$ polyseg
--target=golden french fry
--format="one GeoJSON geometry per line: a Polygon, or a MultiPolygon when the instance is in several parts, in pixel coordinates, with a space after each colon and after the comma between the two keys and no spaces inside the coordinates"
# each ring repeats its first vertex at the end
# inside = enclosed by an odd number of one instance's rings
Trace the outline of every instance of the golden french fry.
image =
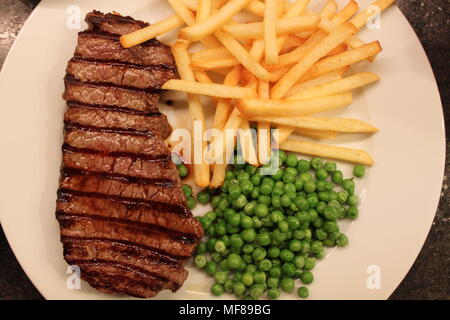
{"type": "Polygon", "coordinates": [[[289,97],[310,88],[324,84],[333,81],[338,80],[343,78],[343,74],[351,67],[347,66],[340,69],[326,73],[317,77],[298,83],[288,91],[287,96],[289,97]]]}
{"type": "Polygon", "coordinates": [[[334,139],[336,138],[338,134],[336,131],[332,131],[314,130],[302,128],[295,128],[294,131],[296,133],[303,136],[316,139],[334,139]]]}
{"type": "Polygon", "coordinates": [[[192,41],[197,41],[208,35],[214,33],[219,27],[227,22],[233,16],[242,10],[247,4],[250,0],[231,0],[216,12],[210,15],[207,19],[187,27],[181,30],[179,36],[184,39],[192,41]]]}
{"type": "Polygon", "coordinates": [[[304,39],[295,35],[289,35],[286,40],[286,42],[285,40],[282,47],[280,50],[280,54],[284,54],[298,47],[303,45],[305,41],[304,39]]]}
{"type": "Polygon", "coordinates": [[[234,149],[235,142],[235,138],[237,131],[241,125],[243,120],[239,115],[239,111],[236,109],[234,109],[229,118],[219,138],[215,140],[212,144],[211,152],[214,156],[212,157],[221,161],[221,162],[214,165],[213,175],[210,186],[213,187],[218,187],[222,186],[225,178],[225,174],[227,166],[227,161],[230,157],[234,149]]]}
{"type": "Polygon", "coordinates": [[[255,39],[252,44],[252,46],[249,53],[250,55],[254,60],[259,62],[262,58],[264,54],[264,39],[255,39]]]}
{"type": "Polygon", "coordinates": [[[243,120],[240,129],[239,133],[240,145],[242,150],[242,154],[244,161],[256,166],[259,165],[257,158],[254,141],[253,140],[253,136],[250,127],[249,123],[247,120],[243,120]]]}
{"type": "Polygon", "coordinates": [[[264,17],[265,4],[263,2],[256,0],[250,0],[244,9],[245,10],[254,14],[258,16],[264,17]]]}
{"type": "Polygon", "coordinates": [[[209,16],[211,14],[211,10],[212,4],[211,0],[198,0],[196,15],[196,22],[200,22],[206,20],[209,16]]]}
{"type": "Polygon", "coordinates": [[[336,1],[334,0],[328,0],[320,12],[320,18],[323,19],[329,20],[329,19],[333,18],[336,12],[338,7],[336,1]]]}
{"type": "Polygon", "coordinates": [[[341,10],[337,12],[333,18],[331,20],[332,23],[336,25],[340,25],[346,22],[357,12],[359,8],[359,4],[355,1],[354,0],[350,0],[341,10]]]}
{"type": "Polygon", "coordinates": [[[122,36],[120,38],[120,42],[123,48],[128,48],[140,44],[151,39],[155,38],[160,35],[171,31],[175,29],[184,25],[183,20],[176,15],[173,16],[150,25],[144,28],[122,36]]]}
{"type": "MultiPolygon", "coordinates": [[[[193,72],[189,65],[190,64],[188,51],[188,42],[179,39],[172,47],[172,51],[177,65],[179,76],[186,81],[193,82],[196,80],[193,72]]],[[[201,187],[205,187],[209,185],[210,179],[210,174],[209,165],[203,161],[203,153],[206,149],[206,142],[202,141],[200,144],[200,150],[196,150],[199,146],[194,142],[194,157],[200,157],[200,161],[194,161],[194,175],[196,184],[201,187]]],[[[199,121],[201,124],[202,130],[200,134],[202,138],[206,127],[206,122],[202,106],[198,95],[188,95],[189,112],[193,126],[191,127],[195,128],[195,123],[199,121]]]]}
{"type": "MultiPolygon", "coordinates": [[[[259,163],[264,164],[270,161],[271,153],[271,138],[270,123],[263,121],[257,121],[257,137],[258,157],[259,163]]],[[[269,83],[265,81],[259,80],[257,88],[258,92],[259,99],[269,99],[269,83]]]]}
{"type": "Polygon", "coordinates": [[[242,99],[237,106],[243,117],[249,118],[258,117],[278,117],[301,116],[314,114],[348,106],[352,101],[352,93],[343,93],[345,94],[340,94],[307,100],[274,100],[252,99],[242,99]]]}
{"type": "MultiPolygon", "coordinates": [[[[216,109],[213,121],[213,128],[220,130],[222,130],[226,123],[228,118],[231,113],[233,108],[229,99],[219,99],[216,109]]],[[[236,66],[226,75],[223,84],[227,86],[238,86],[241,75],[242,70],[241,66],[236,66]]]]}
{"type": "Polygon", "coordinates": [[[258,78],[264,80],[269,80],[270,76],[269,72],[257,61],[250,56],[250,55],[243,47],[239,42],[228,35],[221,31],[217,31],[215,34],[217,38],[221,41],[224,46],[244,67],[251,72],[258,78]]]}
{"type": "Polygon", "coordinates": [[[374,163],[370,155],[363,150],[339,147],[333,146],[323,145],[304,141],[294,140],[287,140],[280,145],[280,149],[293,152],[296,152],[313,156],[317,156],[327,158],[349,161],[349,162],[372,166],[374,163]]]}
{"type": "MultiPolygon", "coordinates": [[[[198,69],[197,68],[194,72],[195,78],[198,82],[203,83],[211,84],[214,83],[213,81],[206,72],[206,71],[198,69]]],[[[211,95],[211,99],[218,101],[220,99],[211,95]]]]}
{"type": "Polygon", "coordinates": [[[345,43],[342,43],[328,53],[326,56],[331,56],[339,54],[346,51],[348,47],[347,46],[345,43]]]}
{"type": "Polygon", "coordinates": [[[193,62],[191,64],[192,67],[195,68],[206,70],[222,69],[223,68],[233,67],[237,65],[239,65],[239,61],[234,57],[230,57],[232,58],[225,58],[214,60],[209,60],[193,62]]]}
{"type": "Polygon", "coordinates": [[[340,26],[327,36],[318,44],[313,48],[295,65],[275,84],[271,91],[271,98],[276,99],[282,98],[286,93],[317,61],[340,44],[357,32],[357,30],[351,23],[347,23],[340,26]]]}
{"type": "Polygon", "coordinates": [[[380,78],[376,74],[368,72],[362,72],[342,79],[333,81],[314,87],[304,90],[294,95],[288,97],[287,100],[304,100],[333,95],[341,93],[350,91],[363,86],[379,80],[380,78]]]}
{"type": "MultiPolygon", "coordinates": [[[[278,19],[275,23],[270,22],[270,31],[278,35],[285,35],[303,30],[315,28],[320,20],[317,16],[310,16],[306,17],[299,17],[278,19]]],[[[226,25],[221,28],[234,38],[241,39],[260,39],[264,38],[265,27],[263,22],[251,22],[253,23],[234,24],[226,25]]]]}
{"type": "Polygon", "coordinates": [[[377,0],[372,3],[364,10],[355,16],[351,21],[358,29],[360,29],[367,24],[367,23],[374,15],[378,13],[374,9],[374,7],[378,7],[380,12],[384,10],[390,6],[396,1],[394,0],[377,0]]]}
{"type": "Polygon", "coordinates": [[[264,21],[262,26],[265,46],[265,59],[266,63],[270,64],[274,64],[278,62],[278,52],[276,38],[277,40],[277,34],[279,27],[279,21],[277,21],[277,0],[265,0],[265,10],[264,21]]]}
{"type": "Polygon", "coordinates": [[[204,49],[196,52],[191,55],[191,62],[194,63],[212,60],[223,59],[233,58],[233,57],[226,49],[222,47],[223,48],[218,48],[204,49]]]}
{"type": "Polygon", "coordinates": [[[289,136],[294,132],[295,128],[287,126],[278,126],[276,130],[278,130],[278,135],[275,134],[274,137],[275,141],[278,146],[283,142],[288,139],[289,136]]]}
{"type": "Polygon", "coordinates": [[[378,41],[374,41],[365,45],[361,47],[349,50],[337,55],[328,57],[322,59],[316,63],[301,77],[300,81],[305,81],[323,74],[351,65],[355,63],[366,59],[377,54],[382,50],[381,46],[378,41]]]}
{"type": "Polygon", "coordinates": [[[162,89],[169,90],[176,90],[192,94],[197,94],[225,98],[242,99],[253,95],[253,91],[249,88],[241,87],[235,87],[227,86],[219,84],[211,83],[200,83],[193,81],[180,80],[176,79],[171,79],[165,83],[162,87],[162,89]]]}
{"type": "Polygon", "coordinates": [[[309,116],[291,117],[263,117],[259,116],[257,117],[250,117],[249,120],[256,121],[264,121],[289,126],[314,130],[333,131],[345,133],[370,133],[377,132],[378,129],[365,122],[356,119],[338,118],[322,118],[309,116]]]}

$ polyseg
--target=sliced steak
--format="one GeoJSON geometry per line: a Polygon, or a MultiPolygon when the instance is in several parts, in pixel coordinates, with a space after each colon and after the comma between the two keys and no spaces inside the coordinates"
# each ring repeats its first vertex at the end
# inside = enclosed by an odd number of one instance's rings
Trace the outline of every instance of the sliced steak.
{"type": "Polygon", "coordinates": [[[80,152],[69,150],[65,150],[63,154],[63,163],[64,167],[78,169],[95,172],[101,172],[113,174],[127,175],[135,177],[140,177],[152,179],[159,179],[161,178],[173,181],[178,180],[177,172],[173,167],[173,163],[168,159],[163,159],[160,161],[150,161],[139,158],[106,156],[102,154],[80,152]]]}
{"type": "Polygon", "coordinates": [[[68,74],[77,79],[84,82],[97,83],[107,83],[122,86],[133,87],[143,89],[160,89],[163,84],[174,77],[174,70],[161,67],[141,67],[115,62],[100,62],[76,59],[70,60],[66,70],[68,74]]]}
{"type": "Polygon", "coordinates": [[[157,226],[162,228],[169,229],[197,238],[202,237],[202,230],[199,224],[193,219],[191,219],[191,215],[182,211],[174,211],[171,206],[145,204],[145,202],[134,201],[134,199],[114,199],[98,197],[94,195],[78,195],[67,193],[62,193],[58,198],[56,211],[72,214],[90,215],[108,218],[121,219],[157,226]]]}
{"type": "Polygon", "coordinates": [[[98,11],[94,11],[86,14],[85,20],[88,25],[88,30],[118,35],[122,35],[130,33],[139,30],[149,25],[142,21],[136,20],[130,17],[125,17],[117,14],[107,13],[109,14],[104,14],[98,11]]]}
{"type": "Polygon", "coordinates": [[[137,115],[119,111],[91,108],[87,108],[77,105],[71,105],[66,112],[64,118],[65,124],[71,126],[77,125],[82,127],[105,128],[125,130],[132,132],[140,132],[147,133],[149,132],[155,135],[160,135],[164,139],[170,135],[171,129],[166,116],[160,113],[156,113],[145,115],[137,115]]]}
{"type": "Polygon", "coordinates": [[[111,61],[119,61],[123,63],[128,63],[143,66],[151,66],[160,65],[169,68],[174,68],[174,60],[169,47],[158,42],[151,41],[126,49],[121,46],[118,36],[110,35],[95,32],[85,31],[79,33],[78,42],[75,52],[75,57],[79,58],[96,60],[111,61]]]}
{"type": "Polygon", "coordinates": [[[88,30],[79,33],[78,42],[74,57],[68,63],[63,97],[69,105],[64,117],[64,133],[63,156],[56,208],[56,217],[60,225],[61,238],[64,248],[64,257],[69,264],[79,266],[82,278],[95,288],[105,293],[126,294],[138,297],[152,297],[165,288],[174,291],[182,286],[189,273],[183,268],[203,235],[202,227],[187,208],[186,201],[176,167],[171,160],[171,153],[163,139],[170,135],[171,129],[166,116],[159,113],[157,105],[161,84],[174,77],[175,65],[169,47],[154,39],[129,49],[121,48],[119,36],[146,27],[147,23],[115,14],[103,14],[95,10],[87,15],[88,30]]]}
{"type": "Polygon", "coordinates": [[[157,103],[159,99],[159,92],[148,92],[121,87],[95,84],[77,81],[71,77],[65,77],[65,90],[63,97],[66,101],[71,101],[94,105],[107,105],[130,109],[141,111],[154,112],[158,112],[157,103]]]}

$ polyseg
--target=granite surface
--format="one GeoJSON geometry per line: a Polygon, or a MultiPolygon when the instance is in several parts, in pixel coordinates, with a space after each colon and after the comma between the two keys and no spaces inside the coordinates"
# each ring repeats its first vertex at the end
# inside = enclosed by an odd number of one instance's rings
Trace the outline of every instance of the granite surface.
{"type": "MultiPolygon", "coordinates": [[[[450,299],[449,269],[450,265],[450,192],[448,188],[450,171],[449,150],[449,134],[447,129],[447,157],[445,174],[440,202],[433,225],[424,246],[410,271],[400,285],[392,295],[390,299],[450,299]]],[[[434,71],[439,88],[444,109],[446,127],[450,129],[450,92],[449,88],[450,82],[449,58],[450,46],[450,0],[398,0],[397,4],[412,25],[426,51],[434,71]]],[[[42,297],[29,280],[22,270],[10,248],[0,228],[0,299],[42,299],[42,297]]],[[[33,9],[39,2],[39,0],[0,0],[0,66],[2,65],[8,51],[23,23],[33,9]]]]}

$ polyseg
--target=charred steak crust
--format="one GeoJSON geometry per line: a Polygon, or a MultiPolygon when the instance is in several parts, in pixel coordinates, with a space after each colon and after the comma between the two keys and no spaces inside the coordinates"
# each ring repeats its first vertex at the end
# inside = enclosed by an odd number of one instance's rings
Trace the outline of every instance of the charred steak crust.
{"type": "Polygon", "coordinates": [[[141,29],[149,24],[128,17],[94,11],[86,15],[87,30],[79,33],[78,42],[74,56],[67,64],[64,98],[68,106],[64,116],[64,143],[62,148],[63,156],[56,208],[56,217],[60,225],[61,238],[64,248],[64,258],[70,264],[79,266],[82,278],[95,288],[105,293],[124,294],[139,297],[152,297],[165,288],[175,292],[182,286],[189,273],[184,268],[186,261],[193,253],[203,234],[201,226],[188,209],[177,170],[171,159],[170,151],[163,140],[170,135],[171,129],[166,116],[160,113],[157,105],[161,85],[175,76],[175,63],[169,47],[154,39],[129,49],[121,48],[119,36],[141,29]]]}

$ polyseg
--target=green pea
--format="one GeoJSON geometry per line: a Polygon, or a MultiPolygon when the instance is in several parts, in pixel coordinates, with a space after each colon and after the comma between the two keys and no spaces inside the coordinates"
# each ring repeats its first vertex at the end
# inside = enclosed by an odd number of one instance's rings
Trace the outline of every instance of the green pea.
{"type": "Polygon", "coordinates": [[[285,194],[281,197],[280,202],[282,207],[290,207],[292,203],[292,200],[290,196],[285,194]]]}
{"type": "Polygon", "coordinates": [[[227,279],[227,273],[223,271],[219,271],[214,274],[214,276],[215,282],[219,284],[224,284],[227,279]]]}
{"type": "Polygon", "coordinates": [[[267,281],[267,286],[270,288],[278,288],[279,283],[279,279],[274,277],[269,277],[267,281]]]}
{"type": "Polygon", "coordinates": [[[355,186],[353,179],[345,179],[344,181],[343,179],[342,187],[351,194],[352,194],[355,186]]]}
{"type": "Polygon", "coordinates": [[[275,184],[275,181],[269,177],[265,176],[267,177],[265,177],[262,179],[262,183],[260,184],[268,184],[272,186],[272,188],[275,184]]]}
{"type": "Polygon", "coordinates": [[[279,223],[279,222],[284,220],[285,218],[283,214],[280,210],[274,210],[276,211],[271,212],[270,216],[272,221],[275,223],[279,223]]]}
{"type": "Polygon", "coordinates": [[[308,172],[310,169],[310,162],[302,159],[297,161],[297,170],[301,173],[308,172]]]}
{"type": "Polygon", "coordinates": [[[219,208],[219,209],[224,211],[229,208],[229,203],[227,199],[225,198],[221,198],[218,203],[217,208],[219,208]]]}
{"type": "Polygon", "coordinates": [[[293,291],[294,287],[294,280],[290,278],[286,277],[285,277],[280,280],[280,285],[282,289],[282,290],[288,293],[290,293],[293,291]]]}
{"type": "Polygon", "coordinates": [[[317,187],[315,182],[313,181],[306,181],[304,184],[304,189],[306,193],[311,193],[315,191],[317,187]]]}
{"type": "Polygon", "coordinates": [[[211,287],[211,293],[216,296],[219,296],[223,294],[224,293],[224,289],[222,285],[217,283],[215,284],[211,287]]]}
{"type": "Polygon", "coordinates": [[[248,216],[252,216],[254,213],[256,205],[256,202],[254,201],[250,201],[245,205],[243,209],[244,213],[248,216]]]}
{"type": "Polygon", "coordinates": [[[278,150],[277,153],[280,161],[280,165],[284,163],[285,162],[287,158],[287,154],[282,150],[278,150]]]}
{"type": "Polygon", "coordinates": [[[256,238],[256,243],[259,245],[264,246],[269,245],[271,241],[270,234],[267,232],[261,232],[256,238]]]}
{"type": "Polygon", "coordinates": [[[271,196],[272,195],[273,196],[280,196],[284,194],[284,191],[282,187],[274,186],[272,190],[271,196]]]}
{"type": "Polygon", "coordinates": [[[323,168],[327,171],[329,172],[333,172],[337,170],[337,166],[336,163],[332,162],[327,162],[325,163],[323,168]]]}
{"type": "Polygon", "coordinates": [[[255,212],[256,216],[262,218],[262,217],[266,217],[269,213],[268,205],[259,203],[260,204],[257,204],[255,208],[255,212]]]}
{"type": "Polygon", "coordinates": [[[250,297],[256,300],[260,298],[263,295],[264,291],[264,286],[260,285],[262,284],[257,283],[250,287],[249,291],[250,297]]]}
{"type": "Polygon", "coordinates": [[[296,179],[294,183],[294,185],[296,189],[296,191],[302,191],[304,187],[304,181],[300,179],[296,179]]]}
{"type": "Polygon", "coordinates": [[[272,206],[276,208],[280,208],[282,207],[281,198],[280,196],[272,196],[272,200],[271,202],[272,206]]]}
{"type": "Polygon", "coordinates": [[[273,185],[266,183],[262,183],[260,187],[260,193],[264,195],[269,195],[271,194],[273,189],[273,185]]]}
{"type": "Polygon", "coordinates": [[[328,235],[328,234],[325,229],[321,228],[315,230],[315,235],[316,239],[320,240],[324,241],[323,240],[327,239],[328,235]]]}
{"type": "Polygon", "coordinates": [[[254,246],[250,244],[244,244],[242,248],[242,251],[245,253],[249,254],[253,252],[254,248],[254,246]]]}
{"type": "Polygon", "coordinates": [[[192,196],[193,194],[192,188],[188,185],[187,184],[183,184],[182,186],[182,190],[185,195],[187,198],[192,196]]]}
{"type": "Polygon", "coordinates": [[[286,165],[289,167],[296,167],[298,163],[298,160],[296,155],[294,154],[289,154],[286,159],[286,165]]]}
{"type": "Polygon", "coordinates": [[[301,173],[299,177],[299,180],[300,178],[303,182],[312,181],[313,179],[313,178],[311,174],[307,172],[303,173],[301,173]]]}
{"type": "Polygon", "coordinates": [[[244,242],[242,238],[239,234],[232,234],[230,238],[230,243],[231,247],[236,248],[241,248],[244,244],[244,242]]]}
{"type": "Polygon", "coordinates": [[[252,273],[247,272],[243,274],[241,280],[244,285],[248,287],[249,287],[253,284],[254,280],[253,275],[252,273]]]}
{"type": "Polygon", "coordinates": [[[276,258],[278,258],[280,254],[280,249],[277,247],[273,247],[275,246],[271,247],[270,247],[268,251],[268,256],[273,259],[276,258]]]}
{"type": "Polygon", "coordinates": [[[293,237],[298,240],[302,240],[305,236],[305,234],[304,230],[295,230],[293,233],[293,237]]]}
{"type": "Polygon", "coordinates": [[[254,282],[257,283],[265,283],[266,281],[266,276],[265,272],[260,271],[256,271],[254,274],[254,282]]]}
{"type": "Polygon", "coordinates": [[[307,284],[311,284],[313,282],[314,278],[312,273],[308,271],[305,272],[301,275],[300,280],[303,282],[301,283],[307,284]]]}
{"type": "Polygon", "coordinates": [[[202,191],[197,194],[197,200],[202,204],[207,204],[210,200],[210,195],[209,193],[205,191],[202,191]]]}
{"type": "Polygon", "coordinates": [[[293,261],[295,267],[299,269],[302,269],[305,265],[306,260],[304,256],[296,256],[293,261]]]}
{"type": "Polygon", "coordinates": [[[259,186],[261,183],[262,178],[261,177],[261,176],[256,174],[252,176],[251,176],[250,180],[254,186],[259,186]]]}
{"type": "Polygon", "coordinates": [[[227,258],[227,264],[230,269],[237,269],[240,267],[242,259],[241,258],[238,254],[230,253],[227,258]]]}
{"type": "Polygon", "coordinates": [[[336,240],[336,245],[340,247],[344,247],[344,246],[348,245],[349,240],[348,239],[346,235],[345,237],[345,235],[341,233],[337,239],[336,240]]]}
{"type": "Polygon", "coordinates": [[[242,193],[246,195],[250,194],[254,187],[253,183],[249,180],[245,180],[241,182],[241,189],[242,193]]]}
{"type": "MultiPolygon", "coordinates": [[[[279,278],[281,275],[281,268],[277,266],[273,266],[269,271],[270,276],[275,278],[279,278]]],[[[272,261],[272,266],[274,263],[274,261],[272,261]]]]}
{"type": "Polygon", "coordinates": [[[244,241],[247,242],[251,243],[252,242],[256,239],[256,233],[254,229],[246,229],[241,232],[241,236],[244,241]]]}
{"type": "Polygon", "coordinates": [[[248,266],[247,264],[246,271],[246,272],[253,273],[257,271],[257,267],[253,264],[249,264],[248,266]]]}
{"type": "Polygon", "coordinates": [[[235,283],[234,281],[233,288],[234,292],[236,295],[240,295],[244,293],[246,289],[245,285],[241,282],[240,281],[236,281],[235,283]]]}
{"type": "Polygon", "coordinates": [[[337,220],[338,216],[338,213],[336,208],[332,206],[327,205],[325,208],[324,213],[323,212],[324,217],[328,220],[333,221],[337,220]]]}
{"type": "Polygon", "coordinates": [[[325,168],[321,168],[316,171],[315,176],[318,180],[326,180],[328,178],[328,174],[327,170],[323,169],[325,168]]]}
{"type": "Polygon", "coordinates": [[[291,262],[294,258],[294,253],[291,251],[287,249],[282,249],[280,253],[280,259],[286,262],[291,262]]]}
{"type": "Polygon", "coordinates": [[[272,238],[274,241],[281,242],[285,240],[286,238],[286,233],[281,232],[279,229],[275,229],[272,233],[272,238]]]}
{"type": "Polygon", "coordinates": [[[228,293],[233,293],[233,284],[234,284],[233,280],[229,279],[227,279],[224,284],[223,287],[224,287],[224,291],[228,293]]]}
{"type": "Polygon", "coordinates": [[[295,175],[291,174],[293,173],[286,172],[284,173],[282,178],[284,183],[293,183],[295,180],[295,175]]]}
{"type": "Polygon", "coordinates": [[[186,201],[187,207],[190,210],[194,209],[196,206],[196,200],[192,197],[187,197],[186,201]]]}
{"type": "Polygon", "coordinates": [[[304,299],[308,298],[309,294],[309,291],[307,287],[303,286],[302,286],[298,288],[297,293],[300,298],[304,298],[304,299]]]}
{"type": "Polygon", "coordinates": [[[359,212],[357,207],[353,206],[352,206],[347,209],[346,216],[350,219],[354,220],[355,219],[359,216],[359,212]]]}
{"type": "Polygon", "coordinates": [[[261,247],[256,247],[252,254],[254,260],[259,261],[263,260],[266,257],[267,253],[265,249],[261,247]]]}
{"type": "Polygon", "coordinates": [[[228,187],[228,192],[231,198],[232,199],[234,200],[238,198],[241,194],[241,187],[238,185],[232,185],[228,187]]]}
{"type": "Polygon", "coordinates": [[[212,276],[216,273],[217,269],[217,265],[216,262],[212,261],[210,261],[206,263],[205,270],[208,275],[212,276]]]}
{"type": "Polygon", "coordinates": [[[260,197],[259,187],[254,187],[254,188],[250,194],[250,198],[253,199],[258,199],[259,195],[260,197]]]}
{"type": "Polygon", "coordinates": [[[297,252],[301,251],[301,243],[300,241],[296,239],[292,239],[289,243],[289,250],[293,252],[297,252]]]}
{"type": "Polygon", "coordinates": [[[358,204],[359,200],[359,198],[355,195],[350,195],[347,200],[347,203],[351,206],[356,206],[358,204]]]}
{"type": "Polygon", "coordinates": [[[298,219],[297,218],[293,216],[288,216],[286,220],[287,224],[288,224],[289,230],[294,230],[300,227],[300,223],[298,219]]]}
{"type": "Polygon", "coordinates": [[[354,166],[353,170],[353,174],[355,177],[362,178],[364,176],[365,172],[365,167],[361,165],[358,165],[354,166]]]}
{"type": "Polygon", "coordinates": [[[285,167],[285,173],[288,173],[294,176],[297,176],[298,174],[298,172],[296,168],[291,167],[287,167],[286,169],[285,167]]]}
{"type": "Polygon", "coordinates": [[[256,216],[253,216],[252,218],[254,223],[254,227],[258,229],[259,228],[261,228],[262,224],[262,222],[260,218],[256,216]]]}
{"type": "Polygon", "coordinates": [[[285,222],[284,220],[278,223],[278,227],[281,232],[285,233],[289,231],[289,225],[286,220],[285,222]]]}
{"type": "Polygon", "coordinates": [[[260,271],[267,272],[272,268],[272,264],[270,260],[266,259],[262,259],[258,264],[258,267],[260,271]]]}
{"type": "Polygon", "coordinates": [[[321,158],[315,157],[316,158],[312,158],[310,162],[312,168],[316,170],[321,169],[323,165],[322,160],[321,158]]]}
{"type": "Polygon", "coordinates": [[[310,257],[309,257],[305,259],[305,263],[304,268],[306,270],[312,270],[315,266],[315,259],[310,257]]]}
{"type": "Polygon", "coordinates": [[[214,248],[216,252],[221,253],[225,252],[226,248],[226,246],[224,242],[220,240],[216,242],[214,248]]]}
{"type": "Polygon", "coordinates": [[[189,172],[189,169],[183,164],[181,164],[177,166],[178,173],[181,179],[182,179],[188,176],[189,172]]]}
{"type": "Polygon", "coordinates": [[[332,177],[332,181],[337,184],[340,185],[343,183],[343,173],[341,171],[337,170],[338,171],[333,172],[332,177]]]}
{"type": "Polygon", "coordinates": [[[227,172],[226,170],[225,179],[226,180],[231,180],[235,178],[234,172],[229,170],[227,172]]]}
{"type": "Polygon", "coordinates": [[[249,229],[253,227],[253,222],[252,218],[247,216],[243,216],[240,220],[241,227],[244,229],[249,229]]]}
{"type": "Polygon", "coordinates": [[[260,195],[258,198],[257,202],[261,204],[266,204],[264,205],[269,206],[271,204],[272,200],[270,196],[266,195],[260,195]]]}
{"type": "Polygon", "coordinates": [[[274,288],[269,289],[267,296],[269,299],[274,300],[278,299],[280,295],[280,291],[275,287],[272,287],[274,288]]]}
{"type": "Polygon", "coordinates": [[[197,268],[201,269],[205,267],[207,263],[207,260],[205,256],[201,254],[199,254],[194,258],[194,262],[197,268]]]}
{"type": "Polygon", "coordinates": [[[287,276],[292,278],[294,276],[296,269],[294,264],[290,262],[286,262],[288,263],[284,263],[281,268],[283,274],[287,276]]]}
{"type": "Polygon", "coordinates": [[[339,231],[339,227],[337,223],[333,221],[326,221],[324,224],[324,228],[326,232],[330,233],[333,232],[337,232],[339,231]]]}
{"type": "Polygon", "coordinates": [[[316,182],[317,190],[317,191],[321,192],[326,191],[326,187],[327,185],[326,181],[320,180],[316,182]]]}

